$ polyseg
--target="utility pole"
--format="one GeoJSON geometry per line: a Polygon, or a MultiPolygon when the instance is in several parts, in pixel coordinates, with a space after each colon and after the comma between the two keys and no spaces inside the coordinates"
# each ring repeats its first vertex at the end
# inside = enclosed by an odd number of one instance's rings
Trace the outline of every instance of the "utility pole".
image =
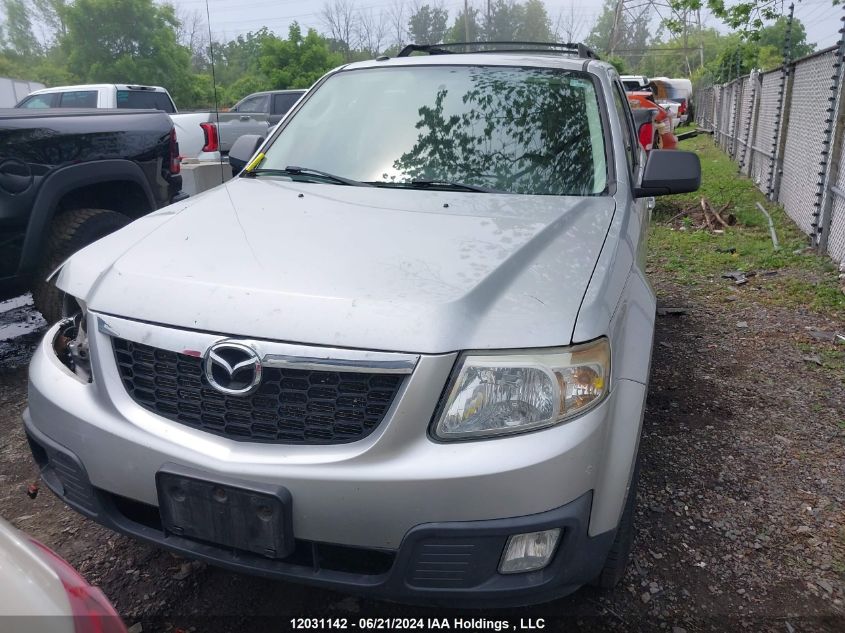
{"type": "Polygon", "coordinates": [[[687,76],[692,76],[692,71],[689,56],[689,47],[688,49],[689,42],[688,38],[689,32],[690,15],[688,10],[685,9],[682,17],[683,21],[683,36],[684,54],[687,71],[687,76]]]}
{"type": "Polygon", "coordinates": [[[614,13],[614,22],[610,33],[608,45],[608,56],[613,58],[614,51],[617,43],[619,24],[624,4],[624,0],[617,0],[617,1],[614,13]]]}
{"type": "Polygon", "coordinates": [[[697,11],[697,23],[699,39],[700,66],[702,69],[704,65],[704,55],[703,36],[701,22],[701,12],[700,7],[697,11]]]}
{"type": "Polygon", "coordinates": [[[487,0],[486,32],[485,37],[487,40],[491,40],[496,39],[491,36],[492,14],[491,0],[487,0]]]}
{"type": "Polygon", "coordinates": [[[465,37],[465,41],[468,42],[470,41],[469,13],[468,0],[464,0],[464,11],[465,11],[464,15],[465,37]]]}

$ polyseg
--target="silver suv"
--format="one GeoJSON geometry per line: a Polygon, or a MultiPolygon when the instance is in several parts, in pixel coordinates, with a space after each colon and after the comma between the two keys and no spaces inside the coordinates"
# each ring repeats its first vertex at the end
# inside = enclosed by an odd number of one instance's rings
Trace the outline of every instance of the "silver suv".
{"type": "Polygon", "coordinates": [[[55,275],[65,295],[67,318],[50,328],[32,361],[25,427],[45,481],[68,505],[108,527],[231,569],[411,602],[504,606],[551,600],[589,582],[611,587],[622,576],[631,545],[638,444],[647,389],[656,300],[643,271],[650,196],[696,189],[700,178],[698,158],[686,152],[652,151],[646,160],[619,76],[612,66],[565,46],[540,50],[461,52],[442,46],[412,48],[421,53],[346,65],[321,78],[267,140],[244,136],[232,150],[232,163],[247,163],[237,178],[213,190],[145,217],[73,255],[55,275]]]}

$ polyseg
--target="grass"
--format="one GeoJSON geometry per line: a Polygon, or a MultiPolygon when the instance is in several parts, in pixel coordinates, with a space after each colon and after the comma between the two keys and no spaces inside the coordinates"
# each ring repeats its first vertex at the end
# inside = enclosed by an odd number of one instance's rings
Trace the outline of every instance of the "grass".
{"type": "Polygon", "coordinates": [[[805,343],[799,343],[797,348],[804,353],[815,355],[819,361],[821,369],[830,370],[841,376],[845,372],[845,351],[836,346],[805,343]]]}
{"type": "Polygon", "coordinates": [[[658,198],[653,214],[650,242],[650,264],[671,274],[676,282],[692,286],[706,283],[727,294],[735,290],[731,281],[719,279],[723,273],[730,271],[756,272],[777,271],[775,275],[752,278],[753,285],[761,291],[754,297],[762,302],[790,308],[804,307],[829,316],[845,317],[845,296],[839,286],[837,266],[831,260],[808,249],[809,241],[780,207],[769,202],[749,178],[737,175],[737,165],[715,145],[708,134],[681,142],[681,148],[696,151],[700,156],[702,167],[702,187],[697,193],[658,198]],[[738,223],[719,234],[694,228],[688,219],[685,223],[686,231],[667,226],[667,221],[685,208],[698,203],[702,196],[707,198],[713,208],[719,209],[726,204],[730,205],[726,213],[734,213],[738,223]],[[772,217],[781,247],[779,251],[774,250],[765,216],[756,207],[757,202],[762,203],[772,217]]]}

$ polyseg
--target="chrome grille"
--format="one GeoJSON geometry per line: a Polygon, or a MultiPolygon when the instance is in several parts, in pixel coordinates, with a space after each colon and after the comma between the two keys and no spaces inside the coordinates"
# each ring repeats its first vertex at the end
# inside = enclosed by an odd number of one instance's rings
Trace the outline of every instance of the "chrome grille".
{"type": "Polygon", "coordinates": [[[368,436],[383,420],[403,381],[402,375],[345,371],[321,371],[271,367],[264,367],[260,387],[248,396],[224,395],[210,386],[204,374],[200,358],[154,347],[115,337],[112,340],[120,377],[130,397],[141,406],[165,418],[214,434],[241,441],[287,444],[334,444],[352,442],[368,436]]]}

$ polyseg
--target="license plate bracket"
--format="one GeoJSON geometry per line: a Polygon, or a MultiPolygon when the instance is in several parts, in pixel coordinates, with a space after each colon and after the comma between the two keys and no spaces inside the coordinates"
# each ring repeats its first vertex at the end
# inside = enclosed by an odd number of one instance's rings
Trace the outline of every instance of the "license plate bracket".
{"type": "Polygon", "coordinates": [[[156,474],[156,482],[162,526],[166,534],[192,539],[241,550],[276,559],[288,556],[295,549],[292,525],[292,499],[289,491],[282,486],[244,481],[167,463],[156,474]]]}

